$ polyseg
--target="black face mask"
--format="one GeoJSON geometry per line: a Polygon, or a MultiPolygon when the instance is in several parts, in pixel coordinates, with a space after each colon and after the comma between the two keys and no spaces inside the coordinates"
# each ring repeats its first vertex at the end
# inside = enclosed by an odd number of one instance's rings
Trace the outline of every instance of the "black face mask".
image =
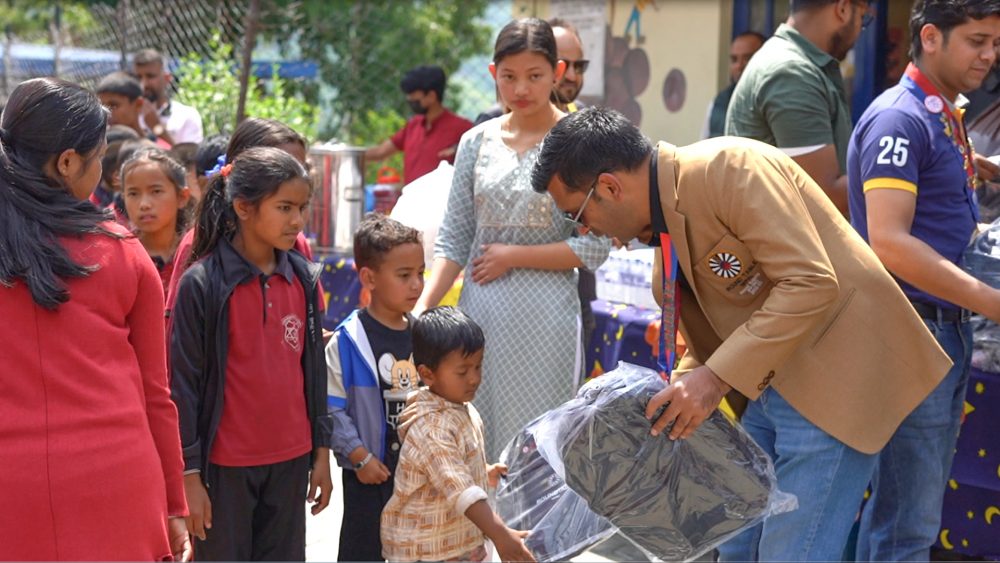
{"type": "Polygon", "coordinates": [[[428,108],[422,106],[420,100],[408,100],[408,105],[409,103],[410,108],[415,114],[422,115],[428,113],[428,108]]]}

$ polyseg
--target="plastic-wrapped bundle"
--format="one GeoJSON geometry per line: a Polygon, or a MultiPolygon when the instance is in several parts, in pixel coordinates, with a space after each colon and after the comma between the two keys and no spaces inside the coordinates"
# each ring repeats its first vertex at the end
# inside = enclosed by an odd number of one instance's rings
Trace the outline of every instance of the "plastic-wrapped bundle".
{"type": "MultiPolygon", "coordinates": [[[[973,276],[994,288],[1000,288],[1000,220],[997,220],[974,238],[963,255],[963,268],[973,276]]],[[[1000,373],[1000,327],[989,319],[976,315],[972,319],[974,345],[972,363],[977,368],[987,372],[1000,373]]]]}
{"type": "Polygon", "coordinates": [[[501,455],[500,462],[506,464],[509,470],[496,491],[496,512],[512,529],[533,531],[524,542],[539,561],[563,561],[571,558],[613,534],[615,529],[608,520],[592,512],[585,501],[568,487],[563,480],[538,453],[532,431],[536,420],[515,437],[501,455]]]}
{"type": "MultiPolygon", "coordinates": [[[[687,560],[696,558],[771,514],[793,510],[798,504],[794,496],[777,491],[773,465],[767,456],[740,427],[716,411],[688,440],[676,441],[649,435],[650,423],[643,414],[649,399],[666,385],[654,371],[620,362],[618,368],[595,379],[580,389],[577,397],[534,421],[530,429],[538,451],[561,481],[588,503],[591,510],[606,518],[652,559],[687,560]]],[[[564,533],[581,542],[587,540],[586,534],[567,529],[564,533]]],[[[545,493],[541,491],[533,493],[540,499],[545,493]]]]}
{"type": "Polygon", "coordinates": [[[971,320],[973,331],[973,349],[971,364],[976,368],[983,371],[993,373],[1000,373],[1000,326],[985,317],[974,315],[971,320]]]}
{"type": "Polygon", "coordinates": [[[963,268],[973,276],[994,288],[1000,289],[1000,220],[996,220],[977,235],[966,249],[964,253],[962,262],[963,268]]]}

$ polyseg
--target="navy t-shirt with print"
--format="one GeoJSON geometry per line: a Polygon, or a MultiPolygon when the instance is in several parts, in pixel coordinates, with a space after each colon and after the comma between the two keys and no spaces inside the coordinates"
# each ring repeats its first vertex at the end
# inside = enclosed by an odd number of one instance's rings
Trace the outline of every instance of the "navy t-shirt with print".
{"type": "MultiPolygon", "coordinates": [[[[974,191],[969,188],[963,158],[953,139],[948,135],[951,125],[944,111],[932,111],[943,106],[935,101],[926,104],[902,83],[880,95],[866,110],[855,127],[848,150],[849,199],[851,223],[867,242],[868,228],[865,192],[874,188],[900,189],[916,195],[916,205],[911,234],[957,265],[979,221],[977,200],[974,191]]],[[[927,293],[897,278],[902,289],[911,300],[931,304],[947,309],[956,309],[955,305],[927,293]]]]}
{"type": "Polygon", "coordinates": [[[407,394],[418,386],[419,379],[412,357],[412,342],[410,329],[396,330],[385,326],[370,315],[366,310],[361,310],[359,317],[368,337],[376,363],[377,374],[382,392],[386,419],[386,434],[384,460],[390,471],[394,471],[401,446],[397,431],[398,418],[405,405],[407,394]]]}

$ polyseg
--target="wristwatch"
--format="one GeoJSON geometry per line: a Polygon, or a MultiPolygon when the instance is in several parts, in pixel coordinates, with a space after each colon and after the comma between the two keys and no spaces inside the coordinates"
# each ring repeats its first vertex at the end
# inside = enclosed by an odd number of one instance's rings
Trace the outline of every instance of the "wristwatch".
{"type": "Polygon", "coordinates": [[[154,135],[158,137],[162,137],[165,132],[165,128],[162,124],[158,124],[153,127],[152,128],[151,130],[154,135]]]}
{"type": "Polygon", "coordinates": [[[373,453],[369,452],[362,461],[354,464],[355,471],[360,470],[368,464],[373,458],[373,453]]]}

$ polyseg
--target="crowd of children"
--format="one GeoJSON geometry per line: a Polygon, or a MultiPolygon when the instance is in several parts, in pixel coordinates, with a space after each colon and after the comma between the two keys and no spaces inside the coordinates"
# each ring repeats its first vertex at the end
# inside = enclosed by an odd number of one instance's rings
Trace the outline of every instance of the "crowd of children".
{"type": "Polygon", "coordinates": [[[0,470],[0,540],[6,557],[25,559],[96,559],[304,560],[306,501],[316,515],[331,502],[331,455],[343,468],[344,513],[340,560],[486,560],[491,542],[502,560],[532,560],[521,531],[510,530],[487,505],[488,491],[507,469],[491,461],[515,427],[571,395],[579,373],[574,268],[598,264],[607,253],[607,242],[576,236],[551,201],[530,191],[526,180],[544,134],[562,115],[548,97],[562,70],[551,29],[541,20],[520,20],[501,31],[492,68],[502,96],[520,100],[508,115],[465,134],[458,155],[460,170],[428,288],[420,233],[380,214],[366,216],[355,235],[355,266],[371,301],[325,335],[319,271],[303,234],[312,189],[304,138],[277,120],[249,118],[231,134],[168,147],[141,124],[143,87],[127,73],[104,78],[94,92],[58,79],[32,79],[15,88],[0,119],[0,306],[5,311],[0,364],[23,375],[3,380],[5,408],[0,409],[0,449],[12,457],[0,470]],[[565,340],[566,355],[520,347],[496,312],[483,307],[493,300],[528,310],[551,306],[555,325],[520,326],[521,338],[565,340]],[[467,262],[471,267],[463,308],[433,307],[442,291],[467,262]],[[536,379],[544,362],[557,377],[519,399],[501,390],[536,379]],[[501,201],[476,204],[480,192],[506,193],[523,213],[504,217],[501,201]],[[493,173],[485,180],[471,175],[475,163],[491,154],[493,173]],[[472,403],[483,385],[489,416],[483,419],[472,403]],[[495,417],[504,419],[500,436],[488,441],[495,417]],[[505,396],[516,409],[503,417],[505,396]],[[43,334],[72,334],[71,338],[49,339],[43,334]],[[111,521],[115,540],[107,541],[111,521]]]}

